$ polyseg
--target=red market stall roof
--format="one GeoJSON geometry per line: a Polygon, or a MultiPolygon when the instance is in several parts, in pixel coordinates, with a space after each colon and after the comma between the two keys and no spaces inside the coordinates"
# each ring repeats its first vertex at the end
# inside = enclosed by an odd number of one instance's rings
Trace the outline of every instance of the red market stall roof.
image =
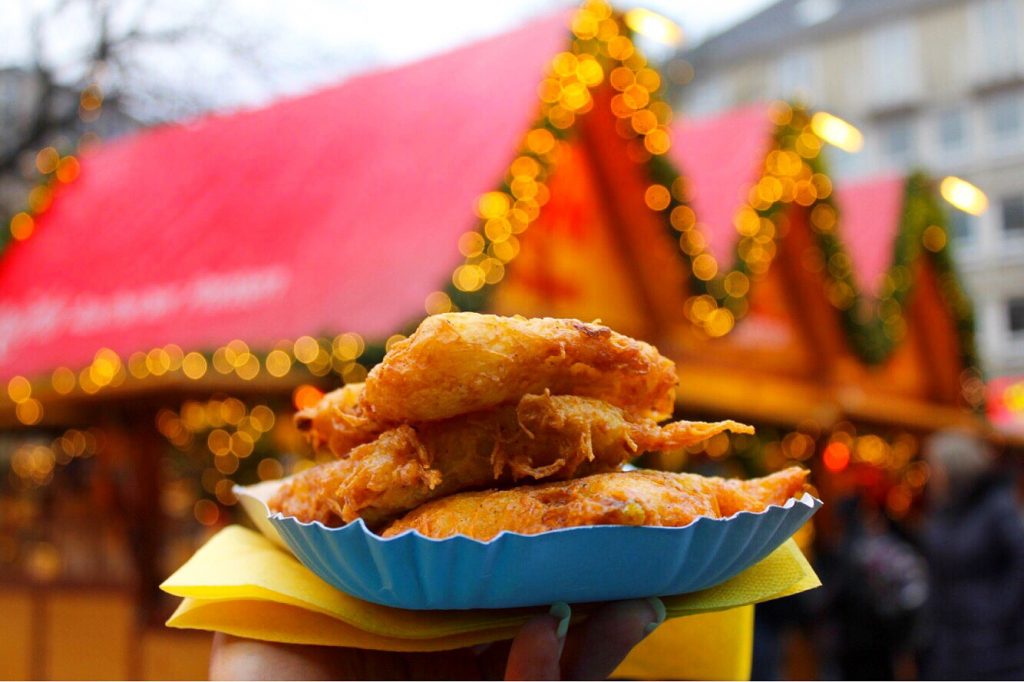
{"type": "Polygon", "coordinates": [[[0,263],[0,377],[40,375],[59,366],[82,367],[104,346],[121,355],[173,343],[187,349],[211,349],[237,338],[266,349],[279,340],[324,332],[356,331],[370,339],[383,339],[423,314],[425,296],[446,283],[459,260],[458,237],[476,224],[473,209],[477,197],[499,184],[524,133],[537,116],[537,86],[551,57],[568,43],[567,17],[559,13],[518,30],[426,61],[356,77],[338,86],[263,108],[153,129],[106,145],[82,158],[80,177],[55,192],[52,207],[37,218],[35,232],[26,242],[10,244],[0,263]]]}

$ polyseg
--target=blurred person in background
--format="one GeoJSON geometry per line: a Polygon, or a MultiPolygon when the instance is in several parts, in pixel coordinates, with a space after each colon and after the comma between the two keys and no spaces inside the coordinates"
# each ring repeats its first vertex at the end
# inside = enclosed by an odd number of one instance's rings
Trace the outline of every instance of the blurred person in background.
{"type": "Polygon", "coordinates": [[[834,548],[823,553],[819,564],[825,589],[820,607],[829,635],[820,644],[824,646],[823,674],[844,679],[882,680],[913,678],[913,643],[919,630],[919,617],[929,589],[926,564],[923,558],[881,511],[877,502],[870,495],[862,493],[839,500],[836,513],[841,534],[834,548]]]}
{"type": "Polygon", "coordinates": [[[971,434],[947,430],[931,437],[924,447],[931,470],[928,492],[931,513],[924,526],[922,538],[931,576],[931,592],[926,608],[928,631],[921,662],[921,676],[928,679],[1024,679],[1024,524],[1011,475],[995,466],[993,455],[986,443],[971,434]]]}

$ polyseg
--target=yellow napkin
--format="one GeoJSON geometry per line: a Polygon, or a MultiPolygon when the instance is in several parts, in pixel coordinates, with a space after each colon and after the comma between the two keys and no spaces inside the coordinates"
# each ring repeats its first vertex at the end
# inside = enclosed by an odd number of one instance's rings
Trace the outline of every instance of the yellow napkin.
{"type": "MultiPolygon", "coordinates": [[[[239,526],[230,526],[219,532],[161,586],[164,591],[185,599],[166,624],[172,627],[217,631],[260,640],[399,651],[429,651],[444,650],[510,638],[529,617],[547,608],[458,611],[423,611],[405,610],[365,602],[333,588],[284,551],[259,534],[239,526]]],[[[716,646],[720,656],[745,658],[747,668],[732,667],[733,673],[749,669],[749,643],[729,652],[721,651],[723,639],[750,639],[752,618],[748,609],[734,608],[801,592],[821,584],[795,544],[791,539],[761,562],[722,584],[700,592],[664,598],[669,619],[722,610],[716,617],[687,618],[666,623],[641,645],[655,657],[667,656],[673,660],[714,656],[716,646]],[[668,643],[659,650],[657,642],[663,639],[668,643]],[[692,656],[679,648],[693,648],[692,656]]],[[[747,674],[696,675],[688,665],[685,677],[743,677],[747,674]]],[[[573,606],[577,619],[586,617],[587,605],[573,606]]],[[[636,677],[641,669],[628,668],[621,674],[636,677]]]]}

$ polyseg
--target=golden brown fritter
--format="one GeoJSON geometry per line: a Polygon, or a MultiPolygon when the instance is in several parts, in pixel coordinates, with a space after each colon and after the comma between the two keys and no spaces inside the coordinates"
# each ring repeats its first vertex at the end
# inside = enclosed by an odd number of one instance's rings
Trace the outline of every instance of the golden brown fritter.
{"type": "Polygon", "coordinates": [[[319,521],[329,526],[338,525],[337,520],[341,514],[341,505],[333,493],[337,485],[339,471],[335,466],[347,460],[340,461],[314,466],[299,473],[284,481],[269,501],[268,506],[271,511],[294,517],[304,522],[319,521]]]}
{"type": "Polygon", "coordinates": [[[660,420],[671,416],[677,379],[674,363],[660,355],[653,346],[616,333],[604,326],[568,319],[505,317],[467,313],[450,313],[427,317],[411,337],[393,345],[382,362],[369,372],[362,400],[365,411],[386,422],[418,422],[441,419],[505,404],[515,404],[523,395],[545,392],[598,398],[638,416],[660,420]]]}
{"type": "Polygon", "coordinates": [[[589,525],[683,526],[702,516],[718,518],[743,510],[756,512],[796,495],[802,490],[807,471],[794,467],[765,478],[736,482],[693,475],[643,470],[598,474],[568,481],[518,487],[513,489],[460,493],[422,505],[393,523],[382,535],[388,537],[413,529],[428,537],[443,538],[459,534],[485,541],[504,531],[533,534],[559,528],[589,525]]]}
{"type": "Polygon", "coordinates": [[[662,427],[650,420],[631,420],[622,410],[596,399],[545,395],[525,395],[516,407],[504,406],[446,420],[402,426],[385,432],[377,440],[351,449],[346,459],[321,465],[299,475],[316,481],[316,485],[295,480],[290,489],[280,491],[270,508],[304,520],[312,520],[310,514],[329,513],[348,523],[361,516],[373,527],[390,520],[427,501],[464,490],[509,485],[522,478],[561,479],[612,470],[647,450],[680,448],[727,430],[751,433],[753,428],[734,422],[676,422],[662,427]],[[301,499],[308,495],[330,495],[334,503],[301,499]]]}
{"type": "Polygon", "coordinates": [[[676,449],[697,443],[725,431],[753,434],[753,427],[730,420],[715,423],[682,421],[661,425],[650,419],[632,418],[623,410],[600,400],[575,396],[525,395],[516,407],[516,418],[519,429],[510,443],[499,442],[499,448],[493,457],[496,476],[508,468],[515,480],[528,476],[536,478],[557,474],[560,479],[577,475],[576,466],[579,462],[598,460],[622,463],[645,452],[676,449]],[[553,462],[545,464],[545,453],[551,453],[553,441],[560,456],[553,462]]]}
{"type": "Polygon", "coordinates": [[[295,415],[294,420],[297,428],[306,434],[314,449],[321,450],[325,446],[337,457],[344,457],[352,448],[375,439],[386,429],[386,425],[367,415],[360,404],[360,400],[364,387],[364,383],[351,383],[324,395],[316,405],[299,410],[295,415]]]}

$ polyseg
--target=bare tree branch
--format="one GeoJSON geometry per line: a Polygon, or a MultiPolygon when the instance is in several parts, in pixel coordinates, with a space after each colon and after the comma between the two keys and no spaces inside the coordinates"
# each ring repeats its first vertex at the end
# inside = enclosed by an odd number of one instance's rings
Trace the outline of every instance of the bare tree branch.
{"type": "MultiPolygon", "coordinates": [[[[205,48],[212,46],[236,67],[264,80],[268,91],[273,87],[269,65],[263,61],[261,48],[268,36],[254,36],[251,31],[225,31],[217,28],[226,24],[218,19],[220,2],[207,3],[179,19],[155,23],[152,16],[158,0],[61,0],[34,14],[29,21],[29,61],[21,71],[11,77],[19,78],[15,121],[0,121],[0,185],[27,181],[20,175],[25,156],[62,138],[75,138],[94,125],[80,119],[79,96],[88,86],[101,86],[105,116],[114,111],[127,122],[142,112],[148,121],[193,115],[210,107],[217,89],[196,89],[196,81],[176,86],[164,82],[143,65],[153,49],[172,50],[172,54],[185,54],[189,45],[205,48]],[[76,28],[79,35],[90,37],[82,54],[71,65],[47,63],[48,41],[56,39],[46,31],[70,10],[83,9],[87,24],[76,28]]],[[[0,220],[22,206],[0,206],[0,220]]]]}

